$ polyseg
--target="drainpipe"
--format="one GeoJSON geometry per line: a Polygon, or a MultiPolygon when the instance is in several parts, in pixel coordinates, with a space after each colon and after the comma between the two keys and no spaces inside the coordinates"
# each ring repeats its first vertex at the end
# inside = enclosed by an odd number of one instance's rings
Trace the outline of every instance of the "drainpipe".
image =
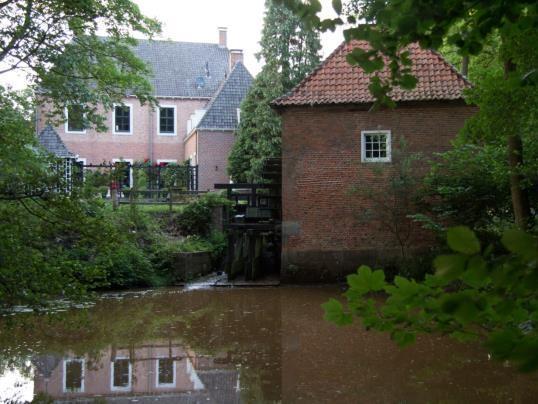
{"type": "Polygon", "coordinates": [[[149,112],[148,117],[149,121],[148,126],[149,130],[148,137],[148,154],[149,160],[153,163],[153,133],[153,120],[154,122],[153,116],[154,112],[152,108],[148,107],[149,108],[149,112]]]}

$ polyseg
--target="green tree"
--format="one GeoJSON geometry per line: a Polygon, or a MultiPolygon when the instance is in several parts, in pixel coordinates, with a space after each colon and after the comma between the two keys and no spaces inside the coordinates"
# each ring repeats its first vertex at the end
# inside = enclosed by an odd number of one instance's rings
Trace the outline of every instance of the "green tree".
{"type": "Polygon", "coordinates": [[[159,23],[143,16],[133,2],[126,0],[98,0],[76,1],[50,0],[11,0],[0,2],[0,75],[13,71],[26,72],[29,90],[21,94],[0,86],[0,305],[23,303],[38,305],[46,303],[46,299],[57,297],[82,298],[90,289],[108,284],[107,271],[115,263],[145,267],[146,261],[134,244],[107,217],[106,208],[94,196],[94,190],[74,189],[71,193],[63,192],[63,177],[55,168],[59,161],[38,147],[33,121],[35,104],[45,100],[50,107],[50,120],[62,120],[65,106],[71,104],[82,105],[86,123],[102,129],[104,121],[96,107],[109,108],[128,94],[136,95],[141,102],[153,102],[147,67],[132,53],[131,46],[135,43],[130,34],[137,33],[150,36],[159,30],[159,23]],[[99,37],[98,33],[107,34],[107,39],[99,37]]]}
{"type": "Polygon", "coordinates": [[[152,101],[150,84],[147,76],[149,72],[143,62],[136,58],[130,47],[136,42],[131,37],[132,32],[150,36],[159,31],[160,27],[157,22],[142,15],[137,5],[128,0],[97,0],[75,1],[53,0],[12,0],[0,2],[0,52],[1,74],[11,71],[25,71],[31,84],[51,105],[50,117],[63,118],[64,107],[70,104],[83,105],[87,125],[94,124],[102,129],[104,121],[97,109],[100,105],[109,110],[115,102],[120,102],[127,93],[135,95],[141,102],[152,101]],[[97,34],[106,35],[106,40],[97,34]]]}
{"type": "Polygon", "coordinates": [[[270,106],[271,101],[287,92],[302,80],[320,61],[319,52],[321,48],[319,34],[309,28],[304,22],[285,7],[277,4],[271,0],[267,0],[261,43],[261,51],[257,54],[257,58],[264,61],[264,66],[254,81],[241,107],[241,119],[235,143],[229,158],[229,173],[235,181],[259,180],[264,159],[279,156],[281,147],[281,126],[280,119],[270,106]]]}

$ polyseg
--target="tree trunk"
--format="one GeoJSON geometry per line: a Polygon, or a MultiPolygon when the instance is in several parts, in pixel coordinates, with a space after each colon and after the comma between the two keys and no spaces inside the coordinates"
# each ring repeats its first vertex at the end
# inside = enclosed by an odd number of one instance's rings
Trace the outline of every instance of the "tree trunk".
{"type": "MultiPolygon", "coordinates": [[[[508,160],[510,172],[510,187],[513,211],[516,224],[519,228],[526,229],[529,225],[529,220],[531,215],[529,199],[527,190],[522,187],[523,175],[519,172],[520,168],[523,164],[523,145],[520,133],[514,133],[507,138],[508,160]]],[[[505,79],[508,79],[511,72],[515,71],[515,64],[509,60],[504,63],[504,73],[505,79]]]]}
{"type": "Polygon", "coordinates": [[[468,76],[468,72],[469,62],[470,61],[469,56],[463,56],[462,61],[461,70],[461,74],[467,77],[468,76]]]}
{"type": "Polygon", "coordinates": [[[522,155],[523,151],[522,141],[520,135],[513,135],[508,137],[508,159],[510,170],[510,186],[512,203],[515,221],[518,227],[524,229],[528,227],[531,214],[530,209],[530,205],[527,191],[522,187],[523,176],[518,172],[523,163],[523,159],[522,155]]]}

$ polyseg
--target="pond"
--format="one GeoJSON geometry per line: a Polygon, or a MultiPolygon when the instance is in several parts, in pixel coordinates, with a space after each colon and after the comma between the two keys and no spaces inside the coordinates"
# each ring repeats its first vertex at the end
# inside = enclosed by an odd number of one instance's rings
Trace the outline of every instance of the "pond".
{"type": "Polygon", "coordinates": [[[89,308],[69,310],[46,315],[23,313],[0,318],[0,402],[24,402],[36,396],[38,402],[54,402],[175,403],[281,403],[504,402],[535,402],[538,395],[538,376],[519,374],[512,366],[489,360],[487,352],[474,344],[462,344],[440,336],[421,337],[416,344],[404,349],[398,348],[386,335],[364,330],[358,325],[341,329],[323,320],[320,304],[341,292],[335,287],[281,287],[277,288],[170,289],[106,295],[89,308]]]}

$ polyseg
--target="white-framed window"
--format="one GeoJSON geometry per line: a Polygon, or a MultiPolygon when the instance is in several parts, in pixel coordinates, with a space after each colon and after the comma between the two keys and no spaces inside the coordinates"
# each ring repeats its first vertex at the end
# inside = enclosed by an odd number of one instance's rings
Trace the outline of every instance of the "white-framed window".
{"type": "Polygon", "coordinates": [[[132,367],[129,358],[125,357],[118,357],[113,361],[111,363],[111,369],[110,373],[111,377],[110,383],[110,387],[112,391],[127,391],[131,389],[132,377],[132,367]]]}
{"type": "Polygon", "coordinates": [[[361,162],[391,162],[391,130],[368,130],[361,132],[361,162]]]}
{"type": "Polygon", "coordinates": [[[162,105],[158,108],[157,121],[158,135],[169,136],[177,136],[177,109],[175,105],[162,105]]]}
{"type": "Polygon", "coordinates": [[[113,133],[123,135],[131,135],[133,128],[133,121],[132,104],[122,104],[124,105],[115,104],[113,108],[113,133]]]}
{"type": "Polygon", "coordinates": [[[131,159],[115,158],[116,159],[112,159],[112,163],[128,163],[131,165],[125,169],[130,171],[123,177],[123,180],[121,184],[120,184],[122,188],[127,187],[127,188],[131,188],[133,183],[133,171],[132,166],[135,160],[131,159]]]}
{"type": "Polygon", "coordinates": [[[155,385],[158,387],[176,387],[176,361],[172,358],[158,358],[156,361],[156,378],[155,385]]]}
{"type": "Polygon", "coordinates": [[[65,122],[65,133],[82,134],[86,134],[86,129],[84,123],[84,116],[83,109],[81,105],[70,105],[65,107],[64,112],[66,121],[65,122]]]}
{"type": "Polygon", "coordinates": [[[63,392],[84,392],[84,387],[85,359],[81,358],[75,358],[71,359],[63,359],[63,392]]]}

